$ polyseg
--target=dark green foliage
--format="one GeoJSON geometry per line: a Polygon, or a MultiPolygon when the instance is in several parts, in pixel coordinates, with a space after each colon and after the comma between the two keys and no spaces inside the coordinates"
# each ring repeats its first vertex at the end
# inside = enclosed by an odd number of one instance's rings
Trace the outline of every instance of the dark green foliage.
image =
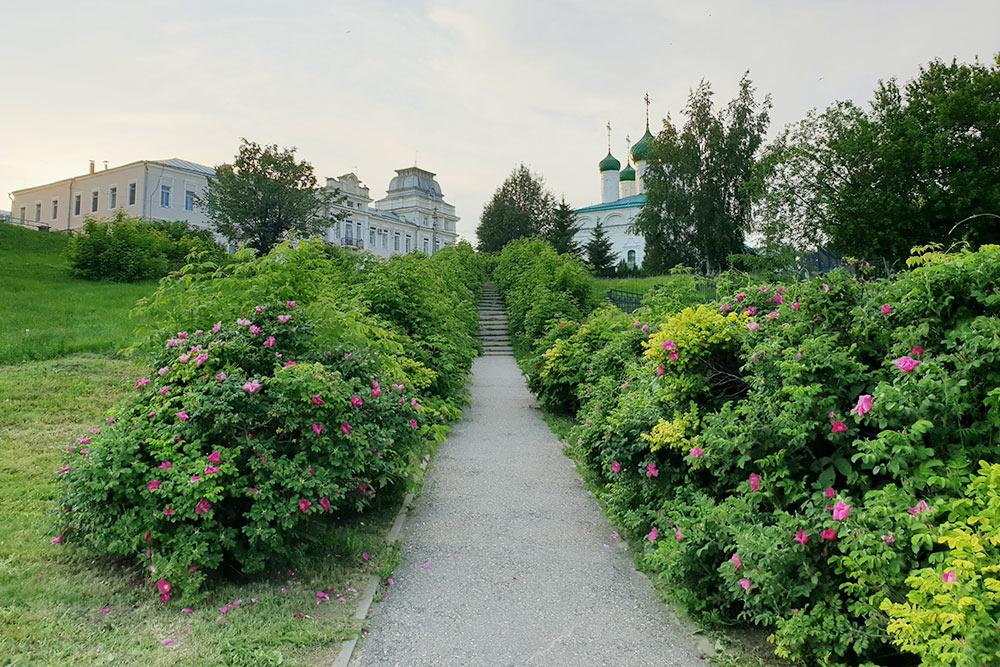
{"type": "Polygon", "coordinates": [[[290,231],[307,236],[319,234],[339,218],[330,209],[336,196],[319,187],[311,163],[295,160],[295,148],[279,149],[277,145],[261,146],[244,138],[234,162],[217,166],[215,176],[210,178],[204,194],[197,198],[197,205],[205,210],[217,232],[234,242],[246,242],[263,255],[290,231]]]}
{"type": "Polygon", "coordinates": [[[579,229],[575,222],[575,214],[563,197],[553,212],[551,225],[545,233],[545,237],[558,253],[566,253],[576,256],[580,256],[580,249],[574,239],[579,229]]]}
{"type": "Polygon", "coordinates": [[[1000,186],[1000,55],[990,64],[933,61],[921,68],[917,77],[902,87],[893,79],[879,83],[869,109],[865,110],[846,100],[833,103],[823,113],[811,112],[802,121],[787,128],[768,149],[760,171],[761,229],[770,242],[786,242],[801,248],[825,244],[841,254],[900,263],[912,247],[932,242],[951,243],[964,240],[974,248],[1000,239],[1000,186]]]}
{"type": "Polygon", "coordinates": [[[183,265],[188,254],[193,251],[206,251],[208,256],[219,262],[225,255],[224,250],[217,245],[209,232],[194,229],[184,222],[145,221],[119,212],[113,221],[105,222],[89,219],[85,220],[82,232],[71,238],[66,251],[73,275],[83,278],[119,282],[130,282],[160,277],[183,265]]]}
{"type": "Polygon", "coordinates": [[[604,230],[601,222],[598,222],[592,231],[591,236],[585,247],[587,254],[588,264],[597,276],[607,276],[614,275],[617,256],[613,251],[613,247],[604,230]]]}
{"type": "Polygon", "coordinates": [[[534,174],[522,163],[504,182],[485,206],[476,232],[478,240],[477,249],[481,252],[496,252],[502,250],[511,240],[545,234],[549,231],[554,214],[555,202],[553,195],[545,189],[542,178],[534,174]]]}
{"type": "Polygon", "coordinates": [[[690,94],[684,114],[687,118],[682,130],[675,127],[668,118],[656,139],[645,175],[646,203],[634,224],[635,230],[645,238],[644,269],[663,272],[679,263],[696,266],[725,266],[728,255],[742,252],[745,234],[751,229],[751,192],[746,186],[751,180],[757,154],[769,122],[770,95],[759,103],[754,99],[754,89],[747,73],[740,80],[739,93],[722,112],[713,110],[711,85],[704,80],[690,94]]]}

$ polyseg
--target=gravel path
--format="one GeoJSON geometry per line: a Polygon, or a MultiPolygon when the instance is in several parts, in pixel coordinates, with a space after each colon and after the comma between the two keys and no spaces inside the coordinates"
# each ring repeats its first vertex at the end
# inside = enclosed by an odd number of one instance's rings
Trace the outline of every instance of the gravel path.
{"type": "Polygon", "coordinates": [[[474,361],[470,406],[430,466],[422,492],[406,521],[401,537],[403,559],[386,599],[372,607],[370,633],[351,660],[353,666],[532,665],[584,665],[672,666],[705,665],[697,641],[656,597],[647,578],[636,572],[609,524],[541,416],[511,356],[484,356],[474,361]]]}

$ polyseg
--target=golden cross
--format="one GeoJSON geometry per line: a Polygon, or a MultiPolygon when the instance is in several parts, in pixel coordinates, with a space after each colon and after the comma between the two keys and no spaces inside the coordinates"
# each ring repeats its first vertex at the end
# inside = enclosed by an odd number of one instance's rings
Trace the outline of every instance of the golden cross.
{"type": "Polygon", "coordinates": [[[648,92],[644,95],[644,99],[646,106],[646,130],[649,131],[649,108],[650,100],[648,92]]]}
{"type": "Polygon", "coordinates": [[[611,133],[612,130],[611,125],[609,120],[606,127],[607,128],[608,136],[608,152],[610,155],[611,133]]]}

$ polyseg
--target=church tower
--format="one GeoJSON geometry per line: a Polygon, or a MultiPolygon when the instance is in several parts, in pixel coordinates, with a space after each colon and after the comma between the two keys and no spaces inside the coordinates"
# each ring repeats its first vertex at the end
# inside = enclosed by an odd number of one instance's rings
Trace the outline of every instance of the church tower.
{"type": "Polygon", "coordinates": [[[643,136],[632,148],[632,157],[636,165],[637,175],[638,194],[644,194],[646,190],[644,182],[644,177],[647,166],[648,160],[652,151],[654,138],[649,129],[649,108],[650,100],[647,92],[644,98],[646,105],[646,130],[643,136]]]}
{"type": "Polygon", "coordinates": [[[607,126],[608,134],[608,154],[599,164],[602,180],[602,203],[609,203],[619,200],[619,170],[621,166],[619,161],[613,157],[610,151],[610,139],[611,127],[609,122],[607,126]]]}
{"type": "Polygon", "coordinates": [[[630,152],[630,138],[626,135],[626,152],[627,160],[626,167],[619,173],[620,189],[620,193],[622,199],[636,195],[636,173],[629,161],[628,156],[630,152]]]}

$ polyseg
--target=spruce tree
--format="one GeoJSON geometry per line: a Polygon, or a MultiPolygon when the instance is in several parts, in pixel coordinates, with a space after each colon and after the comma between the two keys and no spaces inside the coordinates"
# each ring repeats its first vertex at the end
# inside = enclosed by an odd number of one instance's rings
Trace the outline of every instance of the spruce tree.
{"type": "Polygon", "coordinates": [[[591,237],[586,246],[588,261],[596,275],[603,276],[613,274],[616,256],[613,251],[611,242],[603,229],[602,223],[598,222],[592,232],[591,237]]]}
{"type": "Polygon", "coordinates": [[[568,253],[576,256],[580,256],[580,247],[574,240],[574,236],[580,231],[575,222],[575,215],[572,209],[563,197],[553,212],[552,223],[545,236],[558,253],[568,253]]]}

